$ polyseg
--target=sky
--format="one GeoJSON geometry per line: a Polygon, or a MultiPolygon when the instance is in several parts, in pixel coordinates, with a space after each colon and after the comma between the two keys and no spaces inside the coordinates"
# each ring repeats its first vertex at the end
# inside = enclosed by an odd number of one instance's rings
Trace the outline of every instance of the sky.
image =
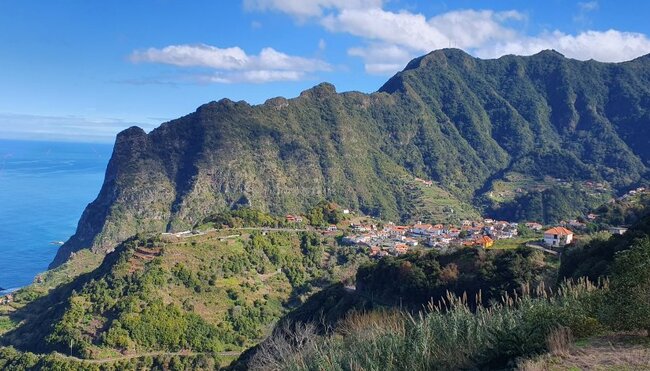
{"type": "Polygon", "coordinates": [[[650,53],[650,1],[574,1],[552,0],[541,1],[333,0],[158,0],[102,1],[74,0],[0,0],[0,138],[63,141],[112,142],[117,132],[135,124],[149,131],[163,122],[188,114],[204,103],[225,98],[257,104],[276,96],[293,97],[323,81],[331,82],[341,91],[374,92],[413,58],[441,48],[455,47],[481,58],[497,58],[506,54],[531,55],[545,49],[554,49],[568,57],[582,60],[593,59],[605,62],[622,62],[650,53]]]}

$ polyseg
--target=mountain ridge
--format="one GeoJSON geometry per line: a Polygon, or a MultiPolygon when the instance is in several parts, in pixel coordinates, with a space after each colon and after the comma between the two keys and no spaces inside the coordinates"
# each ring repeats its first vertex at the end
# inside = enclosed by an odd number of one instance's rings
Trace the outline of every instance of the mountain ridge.
{"type": "MultiPolygon", "coordinates": [[[[605,181],[616,192],[648,179],[650,120],[650,58],[641,58],[616,64],[567,59],[555,51],[544,51],[529,57],[507,56],[483,61],[457,49],[441,49],[415,59],[374,93],[347,92],[337,93],[333,84],[321,83],[292,98],[275,97],[257,105],[223,99],[201,105],[195,112],[165,123],[148,133],[133,127],[119,133],[101,192],[82,214],[76,234],[60,249],[51,267],[61,264],[76,250],[91,247],[100,252],[137,233],[186,230],[214,211],[248,205],[273,213],[302,212],[324,198],[352,208],[390,220],[409,220],[418,206],[408,192],[409,179],[417,177],[429,179],[461,201],[500,215],[507,203],[493,201],[488,195],[493,184],[511,174],[524,174],[532,183],[546,175],[566,182],[605,181]]],[[[573,195],[582,202],[584,195],[573,195]]],[[[511,201],[516,204],[521,194],[511,201]]]]}

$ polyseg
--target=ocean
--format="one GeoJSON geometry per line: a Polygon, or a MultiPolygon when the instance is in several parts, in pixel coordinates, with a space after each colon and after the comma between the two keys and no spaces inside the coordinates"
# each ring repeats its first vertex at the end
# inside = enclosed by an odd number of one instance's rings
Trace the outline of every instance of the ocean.
{"type": "Polygon", "coordinates": [[[55,255],[58,245],[52,243],[67,240],[74,232],[78,221],[86,205],[96,197],[103,181],[104,173],[112,151],[112,145],[104,144],[44,142],[30,141],[0,140],[0,289],[12,290],[32,283],[35,276],[44,271],[55,255]]]}

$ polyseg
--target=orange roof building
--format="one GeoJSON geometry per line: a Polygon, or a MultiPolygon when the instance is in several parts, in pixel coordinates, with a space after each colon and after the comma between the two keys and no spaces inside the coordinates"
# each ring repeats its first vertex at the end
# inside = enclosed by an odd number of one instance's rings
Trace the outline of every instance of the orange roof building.
{"type": "Polygon", "coordinates": [[[493,246],[494,242],[494,240],[488,236],[480,236],[475,240],[477,245],[478,245],[484,248],[488,248],[493,246]]]}
{"type": "Polygon", "coordinates": [[[554,247],[561,247],[571,243],[573,239],[573,232],[563,227],[558,226],[549,229],[544,232],[544,242],[547,246],[554,247]]]}

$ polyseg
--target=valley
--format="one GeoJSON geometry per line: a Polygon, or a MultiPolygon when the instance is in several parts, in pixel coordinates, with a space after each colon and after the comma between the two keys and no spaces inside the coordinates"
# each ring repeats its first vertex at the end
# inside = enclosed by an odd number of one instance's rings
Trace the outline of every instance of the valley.
{"type": "Polygon", "coordinates": [[[441,49],[413,60],[375,93],[337,92],[333,85],[323,82],[290,99],[278,97],[257,105],[225,99],[205,104],[186,116],[166,122],[148,133],[136,126],[119,133],[97,198],[85,208],[74,235],[60,247],[51,267],[28,286],[4,296],[0,309],[0,368],[104,370],[135,369],[290,369],[294,370],[331,369],[513,369],[528,361],[550,364],[554,341],[569,345],[603,336],[642,335],[648,331],[647,272],[642,266],[648,259],[648,182],[647,107],[641,103],[650,100],[650,59],[643,57],[623,63],[582,62],[548,50],[526,57],[508,55],[497,59],[477,59],[458,49],[441,49]]]}

